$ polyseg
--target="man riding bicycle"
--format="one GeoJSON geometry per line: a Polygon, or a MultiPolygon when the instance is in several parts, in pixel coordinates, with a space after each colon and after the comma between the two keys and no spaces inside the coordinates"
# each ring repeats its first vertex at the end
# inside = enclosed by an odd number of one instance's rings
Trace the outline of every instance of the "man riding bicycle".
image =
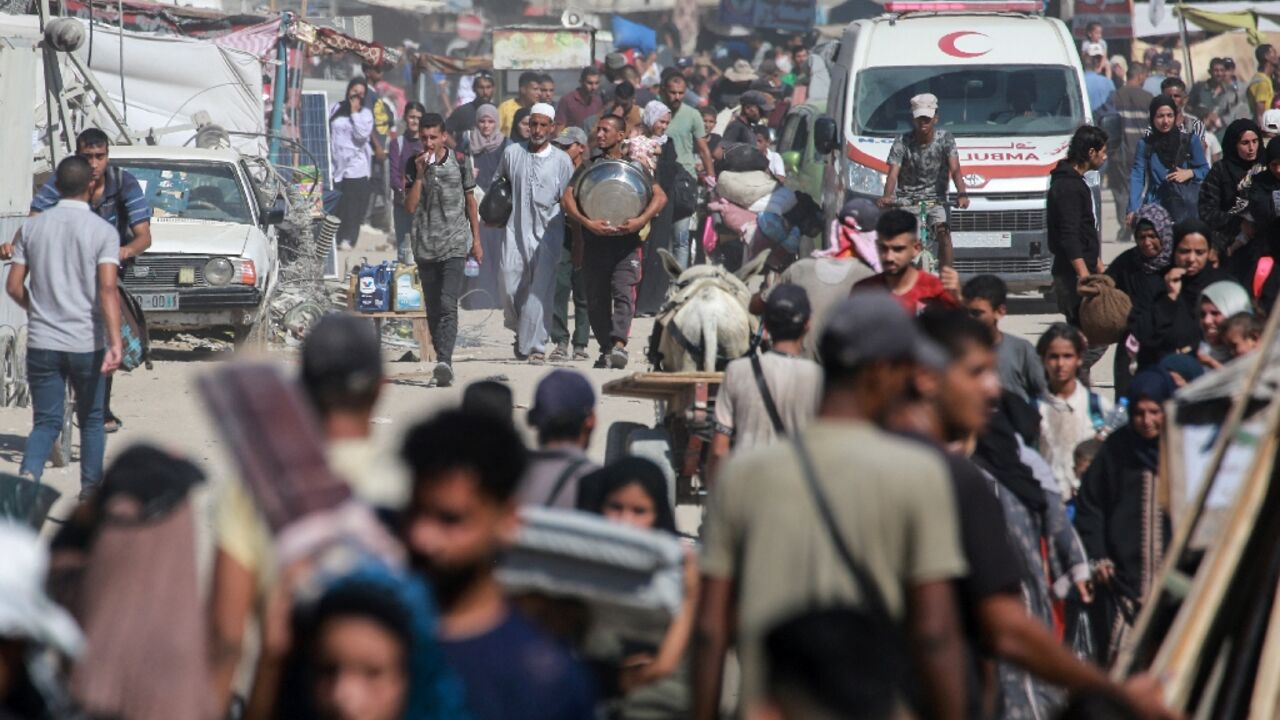
{"type": "Polygon", "coordinates": [[[952,267],[954,254],[947,219],[947,204],[948,176],[957,188],[955,203],[961,210],[970,207],[966,185],[961,173],[955,141],[950,132],[937,127],[938,100],[933,94],[920,94],[910,100],[914,129],[896,138],[888,156],[889,171],[883,195],[877,202],[881,208],[896,206],[915,213],[924,207],[921,225],[927,229],[928,239],[926,250],[945,276],[952,267]]]}

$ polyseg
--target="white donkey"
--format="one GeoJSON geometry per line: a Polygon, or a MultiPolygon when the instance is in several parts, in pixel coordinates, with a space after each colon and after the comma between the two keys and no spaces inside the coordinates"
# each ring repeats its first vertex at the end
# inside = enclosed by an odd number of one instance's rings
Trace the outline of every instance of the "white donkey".
{"type": "Polygon", "coordinates": [[[664,268],[674,280],[664,305],[658,316],[651,344],[656,340],[656,351],[650,358],[656,369],[668,372],[714,372],[730,360],[744,356],[748,351],[757,321],[748,311],[750,292],[745,282],[765,265],[769,253],[762,253],[733,273],[718,265],[703,264],[684,269],[668,251],[659,249],[664,268]]]}

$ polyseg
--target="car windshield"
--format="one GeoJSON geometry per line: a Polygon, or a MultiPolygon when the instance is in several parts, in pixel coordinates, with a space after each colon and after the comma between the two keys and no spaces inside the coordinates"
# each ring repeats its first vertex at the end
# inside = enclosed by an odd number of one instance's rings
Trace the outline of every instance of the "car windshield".
{"type": "Polygon", "coordinates": [[[111,161],[136,176],[155,218],[176,218],[252,224],[248,204],[233,165],[224,163],[177,160],[169,161],[128,159],[111,161]]]}
{"type": "Polygon", "coordinates": [[[910,99],[917,94],[931,93],[938,97],[940,124],[956,136],[1069,135],[1085,121],[1075,70],[1064,66],[966,66],[949,68],[929,67],[882,67],[863,70],[858,75],[852,122],[855,134],[872,135],[896,135],[912,129],[910,99]]]}

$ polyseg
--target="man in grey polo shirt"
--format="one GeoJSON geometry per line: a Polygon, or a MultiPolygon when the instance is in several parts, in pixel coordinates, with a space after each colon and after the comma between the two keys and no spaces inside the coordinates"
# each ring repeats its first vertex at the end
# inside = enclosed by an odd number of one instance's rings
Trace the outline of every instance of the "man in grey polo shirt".
{"type": "Polygon", "coordinates": [[[19,473],[39,480],[61,427],[67,382],[73,387],[81,435],[81,498],[91,492],[102,480],[105,445],[103,409],[106,379],[121,363],[122,349],[120,311],[117,284],[120,244],[116,229],[88,207],[92,170],[88,160],[73,155],[57,164],[55,183],[61,198],[56,205],[27,220],[14,241],[12,266],[5,286],[9,295],[29,313],[27,364],[34,419],[19,473]]]}

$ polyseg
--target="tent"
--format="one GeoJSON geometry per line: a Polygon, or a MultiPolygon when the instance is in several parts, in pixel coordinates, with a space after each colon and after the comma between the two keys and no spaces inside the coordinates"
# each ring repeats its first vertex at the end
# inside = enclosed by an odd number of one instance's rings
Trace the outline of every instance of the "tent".
{"type": "Polygon", "coordinates": [[[1260,32],[1280,32],[1280,1],[1268,0],[1261,2],[1239,2],[1187,3],[1169,7],[1169,11],[1164,13],[1159,23],[1151,23],[1150,2],[1134,2],[1133,19],[1134,37],[1172,36],[1180,34],[1178,12],[1184,13],[1192,32],[1196,28],[1209,32],[1225,32],[1242,29],[1256,36],[1260,32]]]}

